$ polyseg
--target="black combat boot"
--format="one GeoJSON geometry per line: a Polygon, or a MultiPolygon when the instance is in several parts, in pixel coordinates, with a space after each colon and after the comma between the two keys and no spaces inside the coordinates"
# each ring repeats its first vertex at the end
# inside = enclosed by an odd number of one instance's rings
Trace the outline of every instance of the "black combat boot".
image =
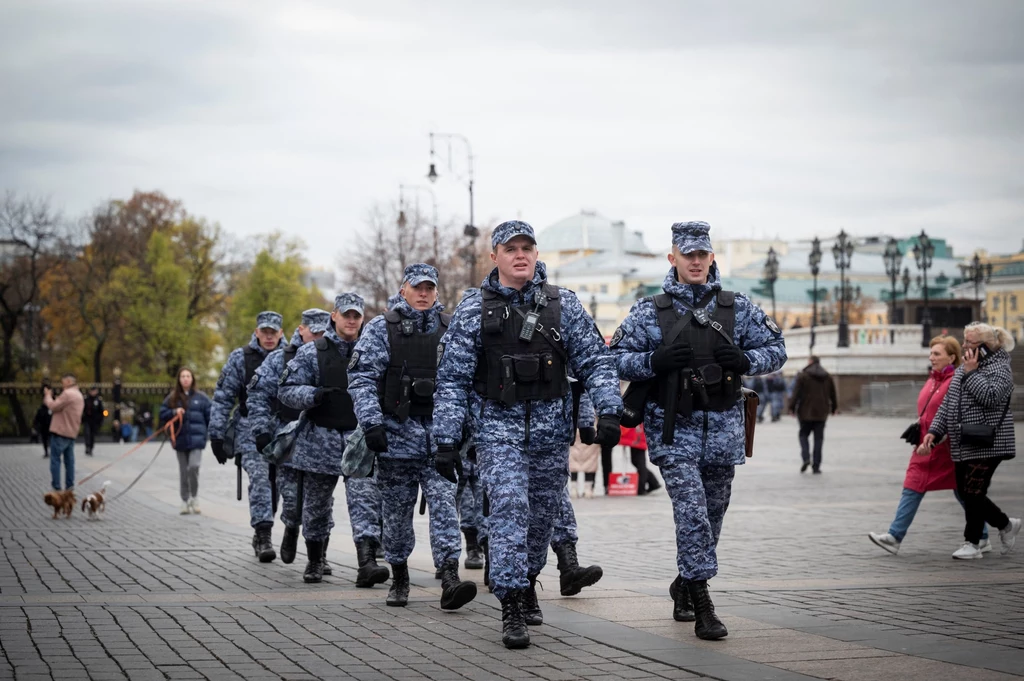
{"type": "Polygon", "coordinates": [[[539,605],[536,593],[536,589],[537,575],[531,575],[528,577],[530,585],[523,593],[522,602],[523,617],[526,625],[533,626],[543,625],[543,615],[539,605]]]}
{"type": "Polygon", "coordinates": [[[466,542],[466,557],[464,563],[465,569],[482,569],[484,566],[484,561],[482,549],[478,541],[478,531],[473,528],[463,529],[466,542]]]}
{"type": "Polygon", "coordinates": [[[308,562],[304,572],[303,579],[305,583],[321,583],[323,575],[323,560],[324,542],[320,541],[316,541],[306,540],[306,546],[308,562]]]}
{"type": "Polygon", "coordinates": [[[255,553],[261,563],[265,563],[273,561],[276,557],[276,553],[272,545],[271,536],[271,532],[273,524],[270,522],[261,522],[256,525],[254,529],[254,537],[252,541],[252,545],[255,553]]]}
{"type": "Polygon", "coordinates": [[[407,606],[410,586],[407,563],[402,563],[392,564],[391,569],[392,584],[386,599],[387,606],[402,607],[407,606]]]}
{"type": "Polygon", "coordinates": [[[677,576],[675,580],[670,584],[669,593],[674,602],[673,617],[675,621],[684,622],[692,622],[696,620],[691,599],[688,588],[688,583],[681,576],[677,576]]]}
{"type": "Polygon", "coordinates": [[[502,641],[506,648],[513,649],[527,648],[530,644],[530,639],[523,612],[523,590],[512,590],[501,600],[502,610],[502,641]]]}
{"type": "Polygon", "coordinates": [[[581,567],[578,562],[575,544],[568,542],[552,545],[558,559],[557,568],[560,573],[560,592],[562,596],[571,596],[577,594],[585,587],[593,585],[603,577],[603,569],[599,566],[581,567]]]}
{"type": "Polygon", "coordinates": [[[688,588],[695,615],[695,633],[697,637],[706,640],[717,640],[727,636],[728,632],[725,626],[716,615],[714,607],[710,597],[706,580],[689,581],[688,588]]]}
{"type": "Polygon", "coordinates": [[[385,560],[385,554],[381,543],[375,540],[371,540],[374,546],[374,553],[377,560],[385,560]]]}
{"type": "Polygon", "coordinates": [[[299,527],[294,528],[285,526],[284,534],[280,549],[280,554],[282,561],[286,564],[290,564],[294,562],[296,554],[297,544],[299,533],[299,527]]]}
{"type": "Polygon", "coordinates": [[[333,573],[332,569],[327,559],[327,554],[330,537],[329,535],[324,541],[322,560],[322,572],[323,576],[331,576],[333,573]]]}
{"type": "Polygon", "coordinates": [[[385,583],[390,577],[388,569],[377,564],[373,545],[371,539],[363,539],[356,543],[358,570],[355,585],[360,588],[371,588],[376,584],[385,583]]]}
{"type": "Polygon", "coordinates": [[[460,581],[458,573],[458,558],[449,558],[442,566],[442,593],[439,606],[444,610],[456,610],[474,599],[477,593],[476,583],[469,581],[460,581]]]}

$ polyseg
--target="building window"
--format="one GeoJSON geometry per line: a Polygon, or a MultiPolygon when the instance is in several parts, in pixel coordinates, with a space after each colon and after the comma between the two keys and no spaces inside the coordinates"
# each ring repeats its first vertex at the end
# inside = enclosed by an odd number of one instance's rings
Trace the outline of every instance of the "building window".
{"type": "Polygon", "coordinates": [[[605,294],[609,293],[608,292],[608,285],[606,284],[601,284],[600,287],[600,293],[605,294]]]}
{"type": "Polygon", "coordinates": [[[992,307],[993,311],[997,311],[999,310],[999,306],[1000,298],[998,297],[994,297],[992,307]]]}
{"type": "Polygon", "coordinates": [[[1016,295],[1011,295],[1009,300],[1010,302],[1010,311],[1015,312],[1017,311],[1017,299],[1016,295]]]}

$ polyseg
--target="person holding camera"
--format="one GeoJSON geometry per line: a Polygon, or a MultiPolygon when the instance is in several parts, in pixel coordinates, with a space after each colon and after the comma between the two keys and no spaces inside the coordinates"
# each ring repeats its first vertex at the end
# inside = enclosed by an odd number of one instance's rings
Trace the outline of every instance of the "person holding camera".
{"type": "Polygon", "coordinates": [[[982,323],[972,323],[965,328],[964,361],[955,373],[943,402],[918,450],[919,455],[929,454],[943,439],[948,437],[955,471],[956,489],[965,509],[966,521],[963,546],[952,554],[954,559],[981,559],[983,555],[980,543],[985,522],[999,530],[1003,555],[1013,550],[1016,538],[1021,528],[1021,519],[1008,517],[986,494],[995,471],[1001,462],[1015,457],[1015,438],[1012,414],[1009,409],[1014,384],[1008,352],[1014,348],[1014,339],[1005,329],[982,323]]]}

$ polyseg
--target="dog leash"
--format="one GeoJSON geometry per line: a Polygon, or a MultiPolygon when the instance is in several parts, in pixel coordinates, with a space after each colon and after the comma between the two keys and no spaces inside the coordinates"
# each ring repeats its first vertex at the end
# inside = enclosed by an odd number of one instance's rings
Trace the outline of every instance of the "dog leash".
{"type": "Polygon", "coordinates": [[[151,461],[144,468],[129,485],[115,496],[111,498],[111,502],[115,501],[128,492],[154,464],[168,440],[169,439],[165,437],[151,461]]]}
{"type": "MultiPolygon", "coordinates": [[[[169,437],[172,442],[176,440],[178,429],[182,421],[181,415],[176,413],[166,424],[124,454],[76,482],[76,487],[80,486],[100,473],[117,463],[138,451],[143,446],[162,433],[166,433],[168,436],[161,445],[161,449],[169,437]]],[[[153,463],[152,461],[143,471],[143,474],[153,463]]],[[[160,448],[156,453],[159,454],[160,448]]],[[[131,484],[134,485],[135,481],[131,484]]]]}

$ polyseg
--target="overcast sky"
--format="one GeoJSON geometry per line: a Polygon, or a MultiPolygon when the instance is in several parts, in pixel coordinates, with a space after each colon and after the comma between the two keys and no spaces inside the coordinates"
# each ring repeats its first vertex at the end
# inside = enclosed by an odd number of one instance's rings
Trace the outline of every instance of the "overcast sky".
{"type": "MultiPolygon", "coordinates": [[[[463,133],[474,145],[478,224],[519,217],[540,228],[586,207],[643,230],[651,247],[665,249],[672,221],[705,218],[716,236],[778,235],[788,239],[833,234],[842,226],[854,234],[920,232],[950,239],[960,252],[979,246],[998,251],[1021,250],[1024,215],[1024,2],[877,1],[521,1],[227,2],[6,0],[0,10],[0,187],[45,196],[73,216],[136,189],[158,189],[240,236],[277,229],[302,235],[316,264],[330,265],[375,202],[397,201],[399,183],[426,183],[430,130],[463,133]]],[[[441,158],[436,189],[443,217],[466,221],[467,193],[441,158]]],[[[464,169],[465,151],[455,146],[455,171],[464,169]]]]}

